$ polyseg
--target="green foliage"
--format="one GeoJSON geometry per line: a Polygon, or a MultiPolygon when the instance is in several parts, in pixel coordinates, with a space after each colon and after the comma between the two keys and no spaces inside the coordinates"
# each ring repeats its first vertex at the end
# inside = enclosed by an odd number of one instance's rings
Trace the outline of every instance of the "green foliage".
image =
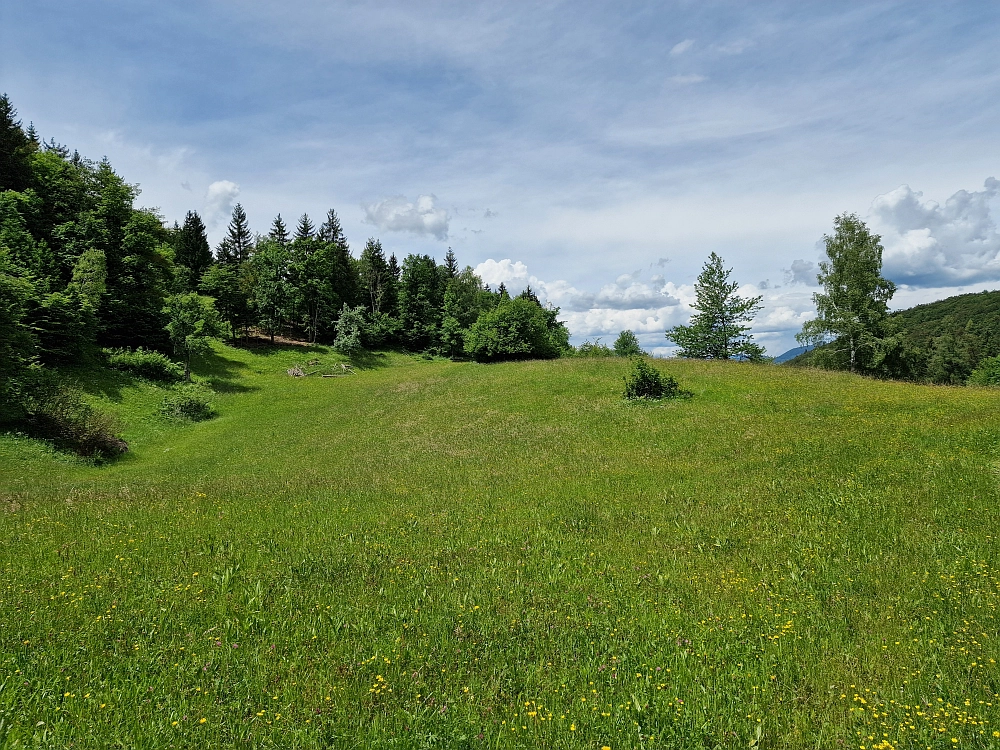
{"type": "Polygon", "coordinates": [[[169,418],[197,422],[207,420],[216,415],[211,399],[211,391],[194,384],[184,384],[173,389],[164,397],[160,409],[161,414],[169,418]]]}
{"type": "Polygon", "coordinates": [[[197,212],[188,210],[183,225],[174,238],[175,262],[178,266],[178,274],[183,291],[196,291],[204,274],[212,264],[213,258],[207,236],[205,225],[197,212]]]}
{"type": "Polygon", "coordinates": [[[616,356],[623,357],[628,357],[643,356],[645,353],[642,349],[634,332],[630,330],[624,330],[619,335],[614,343],[613,349],[616,356]]]}
{"type": "Polygon", "coordinates": [[[615,356],[615,351],[606,345],[601,343],[599,338],[594,341],[587,340],[576,348],[575,356],[582,357],[610,357],[615,356]]]}
{"type": "Polygon", "coordinates": [[[537,358],[541,359],[559,357],[563,350],[559,332],[550,330],[550,315],[536,303],[525,299],[508,299],[493,310],[482,313],[466,334],[465,350],[468,355],[480,362],[537,358]]]}
{"type": "MultiPolygon", "coordinates": [[[[275,335],[281,331],[282,326],[292,307],[292,290],[289,284],[289,276],[291,257],[288,247],[269,239],[265,239],[257,243],[252,256],[244,265],[244,277],[249,293],[250,306],[255,316],[256,321],[270,337],[273,343],[275,335]]],[[[308,238],[301,239],[297,237],[296,242],[309,242],[308,238]]]]}
{"type": "Polygon", "coordinates": [[[333,347],[336,351],[349,356],[357,353],[362,347],[362,334],[365,324],[365,313],[362,305],[352,308],[345,303],[340,313],[336,327],[336,337],[333,347]]]}
{"type": "Polygon", "coordinates": [[[7,95],[3,94],[0,98],[0,191],[11,190],[20,191],[29,186],[31,179],[30,156],[37,147],[24,132],[17,117],[17,112],[7,95]]]}
{"type": "Polygon", "coordinates": [[[651,365],[643,358],[636,358],[630,372],[624,377],[625,387],[623,395],[626,400],[637,400],[642,399],[655,400],[691,397],[691,393],[681,389],[676,379],[670,375],[665,375],[651,365]]]}
{"type": "Polygon", "coordinates": [[[171,295],[167,300],[163,311],[168,320],[166,327],[175,352],[184,359],[184,379],[190,381],[191,356],[206,353],[210,348],[209,339],[221,334],[221,324],[211,299],[194,293],[171,295]]]}
{"type": "Polygon", "coordinates": [[[978,365],[970,374],[967,381],[968,385],[983,386],[989,386],[996,387],[1000,386],[1000,356],[993,356],[981,360],[978,365]]]}
{"type": "Polygon", "coordinates": [[[160,352],[140,348],[134,350],[124,349],[105,349],[104,353],[108,366],[112,369],[152,381],[171,383],[183,379],[185,375],[184,368],[174,362],[160,352]]]}
{"type": "Polygon", "coordinates": [[[427,255],[409,255],[404,260],[401,271],[400,290],[400,317],[402,342],[411,350],[424,350],[436,343],[439,337],[438,330],[442,316],[443,294],[441,279],[434,259],[427,255]]]}
{"type": "Polygon", "coordinates": [[[827,260],[820,263],[819,281],[824,291],[813,295],[817,310],[817,318],[807,323],[796,337],[799,343],[806,345],[830,344],[815,351],[812,358],[816,363],[826,367],[873,374],[891,374],[902,347],[902,338],[897,333],[888,315],[888,303],[895,291],[895,285],[881,276],[883,249],[878,235],[874,235],[857,215],[846,213],[834,219],[835,233],[824,237],[827,260]]]}
{"type": "Polygon", "coordinates": [[[239,266],[234,263],[220,263],[209,268],[202,278],[200,290],[213,299],[216,308],[220,316],[230,327],[230,335],[234,339],[243,333],[250,317],[250,305],[243,274],[239,266]]]}
{"type": "Polygon", "coordinates": [[[23,391],[21,404],[24,414],[21,422],[31,436],[49,441],[62,450],[70,451],[89,458],[104,459],[114,458],[128,450],[128,444],[117,435],[120,428],[117,420],[111,415],[94,408],[85,401],[82,393],[78,388],[62,382],[50,372],[38,369],[31,373],[23,391]]]}
{"type": "Polygon", "coordinates": [[[735,294],[740,284],[728,281],[732,269],[725,269],[722,258],[713,252],[710,256],[696,282],[696,301],[692,306],[697,312],[692,316],[689,325],[679,325],[667,330],[666,338],[678,345],[680,357],[702,359],[741,359],[755,361],[764,358],[763,349],[752,340],[749,323],[760,309],[762,297],[743,298],[735,294]]]}

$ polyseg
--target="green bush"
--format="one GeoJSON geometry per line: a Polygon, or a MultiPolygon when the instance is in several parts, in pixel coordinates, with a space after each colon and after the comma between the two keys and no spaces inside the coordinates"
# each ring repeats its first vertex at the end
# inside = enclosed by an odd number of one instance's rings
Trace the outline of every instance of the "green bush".
{"type": "Polygon", "coordinates": [[[24,417],[22,422],[31,436],[51,441],[58,448],[93,458],[113,458],[128,451],[128,443],[116,435],[118,424],[114,418],[93,408],[83,400],[81,392],[75,387],[61,383],[50,373],[39,369],[31,373],[30,382],[25,389],[26,394],[21,403],[24,417]]]}
{"type": "Polygon", "coordinates": [[[160,410],[162,415],[170,418],[195,422],[207,420],[214,416],[215,412],[210,399],[211,391],[196,385],[185,385],[176,388],[164,398],[160,410]]]}
{"type": "Polygon", "coordinates": [[[576,349],[576,355],[580,357],[609,357],[614,356],[615,352],[607,346],[601,343],[599,338],[594,341],[587,340],[576,349]]]}
{"type": "Polygon", "coordinates": [[[150,350],[145,350],[140,347],[134,350],[124,349],[104,349],[109,366],[113,369],[152,381],[169,382],[175,382],[181,380],[184,374],[183,368],[175,363],[162,353],[150,350]]]}
{"type": "Polygon", "coordinates": [[[674,377],[669,375],[664,375],[647,363],[645,359],[639,358],[635,360],[631,371],[624,379],[625,385],[624,397],[629,400],[647,399],[654,400],[690,397],[692,394],[688,391],[682,390],[674,377]]]}
{"type": "Polygon", "coordinates": [[[1000,356],[996,356],[982,359],[976,368],[972,371],[967,380],[967,384],[979,386],[1000,386],[1000,356]]]}
{"type": "Polygon", "coordinates": [[[560,356],[562,344],[560,334],[564,328],[559,324],[553,325],[550,331],[550,314],[531,299],[518,298],[504,301],[495,309],[482,313],[469,330],[465,342],[465,351],[477,361],[482,362],[538,358],[554,358],[560,356]]]}
{"type": "Polygon", "coordinates": [[[614,343],[613,347],[615,355],[621,357],[628,357],[641,356],[645,354],[640,345],[636,336],[632,330],[624,330],[619,335],[614,343]]]}

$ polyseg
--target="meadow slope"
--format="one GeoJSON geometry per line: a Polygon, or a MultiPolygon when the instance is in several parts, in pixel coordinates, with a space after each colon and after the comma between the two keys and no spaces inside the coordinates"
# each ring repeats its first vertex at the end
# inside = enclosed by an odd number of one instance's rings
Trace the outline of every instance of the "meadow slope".
{"type": "Polygon", "coordinates": [[[626,362],[596,359],[478,365],[379,354],[355,377],[292,379],[284,369],[308,357],[337,361],[324,349],[249,352],[220,346],[198,375],[219,390],[217,419],[181,426],[155,416],[162,390],[144,382],[110,376],[87,383],[94,399],[122,414],[132,451],[112,466],[93,467],[21,438],[0,439],[0,747],[535,747],[1000,748],[1000,506],[997,495],[1000,392],[864,380],[844,374],[732,363],[656,361],[696,394],[690,400],[660,404],[626,404],[619,395],[626,362]]]}

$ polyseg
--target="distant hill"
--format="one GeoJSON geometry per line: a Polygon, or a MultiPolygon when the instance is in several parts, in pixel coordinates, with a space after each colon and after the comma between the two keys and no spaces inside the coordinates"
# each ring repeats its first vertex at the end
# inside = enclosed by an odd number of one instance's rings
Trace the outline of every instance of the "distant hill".
{"type": "MultiPolygon", "coordinates": [[[[959,295],[892,313],[904,334],[909,379],[946,383],[961,383],[982,358],[1000,355],[1000,290],[959,295]]],[[[810,366],[817,350],[804,351],[792,349],[774,361],[794,366],[810,366]]]]}
{"type": "Polygon", "coordinates": [[[773,362],[777,364],[781,364],[809,351],[814,347],[809,346],[800,346],[789,350],[774,358],[773,362]]]}

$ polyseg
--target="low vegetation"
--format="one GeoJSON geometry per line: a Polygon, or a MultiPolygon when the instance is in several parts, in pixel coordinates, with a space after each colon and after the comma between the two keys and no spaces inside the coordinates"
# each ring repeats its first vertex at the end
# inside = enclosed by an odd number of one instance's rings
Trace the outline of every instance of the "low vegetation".
{"type": "Polygon", "coordinates": [[[195,381],[212,385],[217,418],[196,424],[160,419],[156,411],[168,388],[126,375],[78,374],[87,398],[121,420],[130,452],[114,464],[98,468],[20,436],[0,436],[0,685],[0,745],[36,747],[540,747],[989,748],[997,746],[1000,568],[996,441],[1000,430],[1000,392],[869,380],[841,373],[720,362],[651,360],[648,367],[673,375],[696,395],[651,409],[632,407],[620,397],[628,360],[579,358],[480,365],[381,353],[356,362],[356,377],[289,377],[286,371],[308,360],[325,373],[346,360],[326,348],[268,347],[255,351],[217,346],[193,364],[195,381]]]}

